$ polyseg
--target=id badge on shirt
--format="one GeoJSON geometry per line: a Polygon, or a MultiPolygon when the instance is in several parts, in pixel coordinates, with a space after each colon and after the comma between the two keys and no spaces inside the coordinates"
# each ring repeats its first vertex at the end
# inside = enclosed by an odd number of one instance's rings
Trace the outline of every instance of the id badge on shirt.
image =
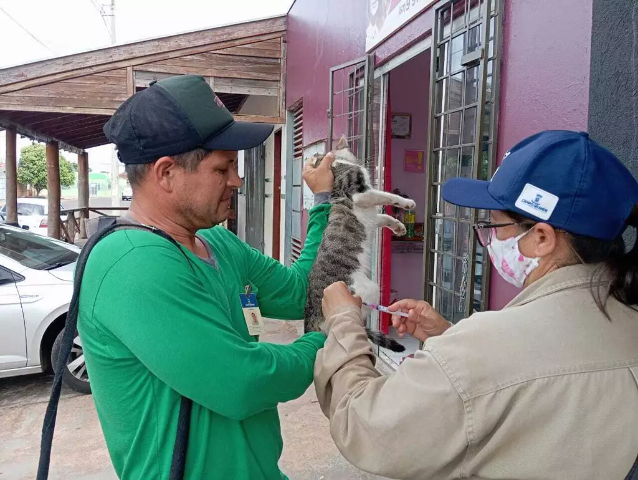
{"type": "Polygon", "coordinates": [[[257,299],[256,294],[252,293],[244,293],[240,295],[240,299],[244,316],[250,336],[256,336],[263,334],[265,330],[264,322],[260,312],[257,299]]]}

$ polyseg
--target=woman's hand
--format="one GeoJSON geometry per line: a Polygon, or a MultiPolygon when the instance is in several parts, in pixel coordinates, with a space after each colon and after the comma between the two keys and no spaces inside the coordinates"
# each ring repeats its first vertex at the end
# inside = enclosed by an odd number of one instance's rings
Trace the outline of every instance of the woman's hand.
{"type": "Polygon", "coordinates": [[[442,317],[428,302],[409,299],[405,299],[395,303],[387,308],[392,312],[400,311],[408,314],[408,318],[397,315],[392,315],[392,323],[401,337],[407,333],[421,341],[425,342],[429,337],[440,335],[452,326],[444,317],[442,317]]]}
{"type": "Polygon", "coordinates": [[[336,282],[329,286],[324,291],[324,295],[322,301],[322,309],[324,318],[328,318],[335,311],[343,307],[351,306],[361,308],[362,304],[361,298],[352,294],[344,282],[336,282]]]}

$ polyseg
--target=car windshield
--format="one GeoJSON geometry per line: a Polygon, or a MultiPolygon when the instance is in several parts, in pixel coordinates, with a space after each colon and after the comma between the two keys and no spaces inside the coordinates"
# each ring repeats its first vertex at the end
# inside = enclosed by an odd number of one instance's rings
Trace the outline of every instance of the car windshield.
{"type": "Polygon", "coordinates": [[[44,205],[35,204],[31,203],[17,203],[17,211],[18,215],[25,216],[30,216],[35,215],[42,216],[46,214],[44,205]]]}
{"type": "Polygon", "coordinates": [[[0,254],[12,259],[29,268],[39,270],[51,270],[75,262],[78,256],[78,253],[66,247],[60,242],[55,241],[49,238],[18,230],[7,228],[0,225],[0,254]]]}

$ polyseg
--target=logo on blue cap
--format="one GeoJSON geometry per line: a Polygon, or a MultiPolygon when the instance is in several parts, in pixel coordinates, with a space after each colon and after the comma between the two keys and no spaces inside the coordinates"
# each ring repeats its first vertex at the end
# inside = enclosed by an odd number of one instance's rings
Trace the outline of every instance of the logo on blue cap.
{"type": "Polygon", "coordinates": [[[549,220],[560,198],[533,185],[528,183],[526,184],[515,205],[518,208],[534,216],[543,220],[549,220]]]}

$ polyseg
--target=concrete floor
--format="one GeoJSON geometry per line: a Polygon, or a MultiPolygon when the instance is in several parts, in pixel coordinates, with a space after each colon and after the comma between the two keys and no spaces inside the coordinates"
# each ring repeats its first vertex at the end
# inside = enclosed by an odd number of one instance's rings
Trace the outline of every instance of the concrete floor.
{"type": "MultiPolygon", "coordinates": [[[[338,452],[330,437],[327,421],[319,409],[313,386],[300,398],[279,407],[285,447],[280,464],[282,470],[293,480],[382,480],[381,477],[369,475],[349,465],[338,452]]],[[[35,478],[39,453],[40,432],[52,381],[50,376],[39,375],[0,380],[0,480],[31,480],[35,478]]],[[[65,388],[60,403],[49,480],[73,479],[84,480],[117,480],[111,465],[91,396],[80,395],[65,388]]],[[[261,340],[276,343],[288,343],[297,338],[301,327],[300,322],[279,322],[267,321],[267,332],[261,340]]]]}

